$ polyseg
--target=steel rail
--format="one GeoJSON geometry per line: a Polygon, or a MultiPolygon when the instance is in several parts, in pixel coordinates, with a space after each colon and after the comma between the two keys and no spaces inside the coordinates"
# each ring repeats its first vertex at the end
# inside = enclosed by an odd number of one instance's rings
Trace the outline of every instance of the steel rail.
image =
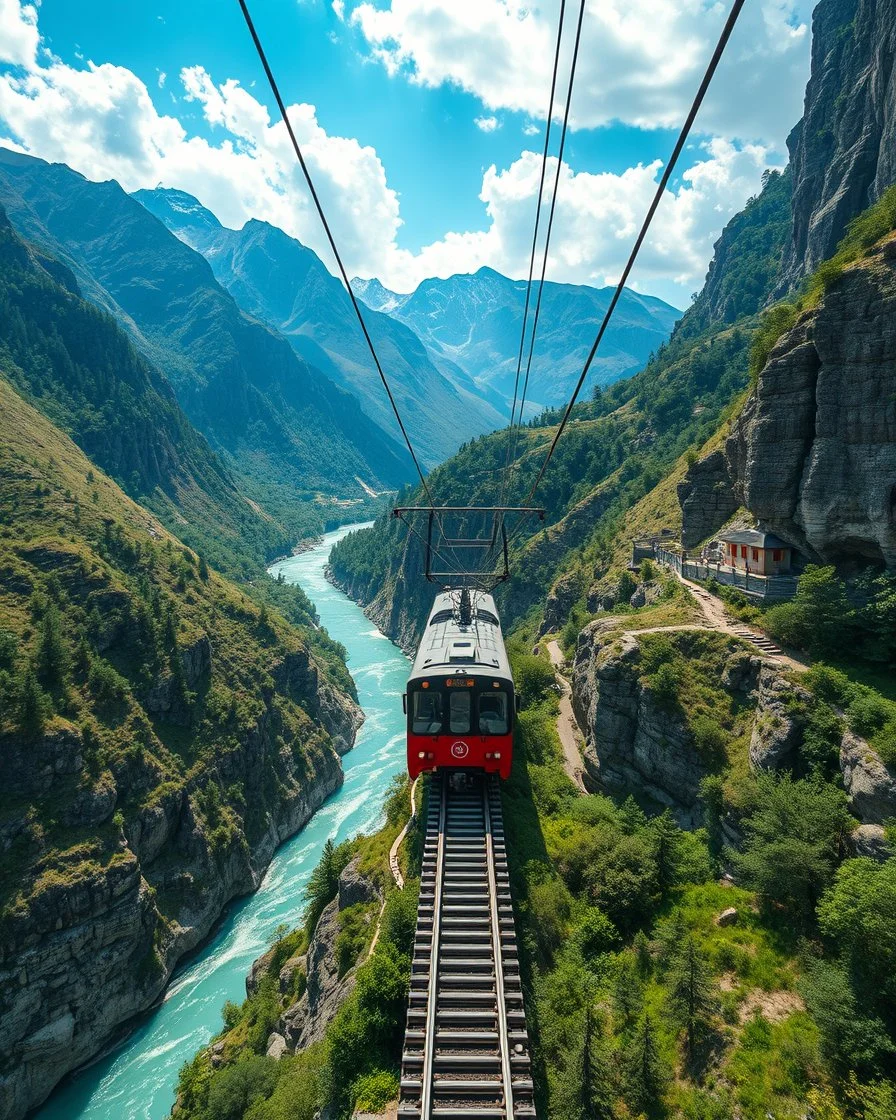
{"type": "Polygon", "coordinates": [[[435,890],[433,906],[432,933],[430,953],[429,988],[422,1077],[421,1116],[428,1119],[432,1112],[433,1071],[435,1052],[435,1035],[438,1010],[438,983],[441,919],[442,886],[444,875],[445,836],[447,816],[447,782],[441,781],[438,844],[436,861],[435,890]]]}
{"type": "Polygon", "coordinates": [[[504,1106],[507,1117],[512,1118],[514,1114],[513,1089],[505,992],[505,983],[494,852],[490,805],[490,780],[486,778],[482,785],[489,892],[493,958],[495,971],[497,1006],[497,1021],[504,1093],[504,1106]]]}

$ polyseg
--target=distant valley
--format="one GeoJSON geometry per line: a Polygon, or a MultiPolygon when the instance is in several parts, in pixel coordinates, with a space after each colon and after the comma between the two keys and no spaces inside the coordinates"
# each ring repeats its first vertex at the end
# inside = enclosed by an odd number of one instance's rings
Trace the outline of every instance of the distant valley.
{"type": "MultiPolygon", "coordinates": [[[[413,293],[403,295],[389,291],[377,279],[352,281],[355,292],[370,308],[384,312],[411,328],[421,339],[435,362],[459,366],[485,396],[512,399],[519,349],[520,325],[525,307],[526,281],[509,279],[489,267],[472,274],[425,280],[413,293]]],[[[532,414],[544,406],[557,406],[569,398],[614,289],[545,282],[528,396],[532,414]]],[[[668,337],[682,313],[661,300],[625,289],[592,370],[592,382],[605,386],[637,372],[668,337]]],[[[534,313],[536,285],[533,290],[530,318],[534,313]]]]}

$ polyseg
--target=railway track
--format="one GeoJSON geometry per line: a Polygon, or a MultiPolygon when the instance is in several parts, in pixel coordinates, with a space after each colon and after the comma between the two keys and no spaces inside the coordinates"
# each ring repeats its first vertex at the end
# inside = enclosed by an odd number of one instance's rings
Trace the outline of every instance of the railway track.
{"type": "Polygon", "coordinates": [[[535,1117],[528,1044],[497,778],[480,774],[446,776],[435,772],[430,785],[417,923],[402,1068],[399,1120],[509,1120],[535,1117]]]}

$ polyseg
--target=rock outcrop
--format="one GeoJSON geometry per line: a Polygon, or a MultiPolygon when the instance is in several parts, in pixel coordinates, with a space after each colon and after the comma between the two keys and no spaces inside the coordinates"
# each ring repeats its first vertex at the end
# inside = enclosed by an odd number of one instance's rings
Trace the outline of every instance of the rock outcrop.
{"type": "Polygon", "coordinates": [[[724,447],[729,498],[720,504],[717,526],[693,497],[704,489],[701,479],[712,478],[713,489],[724,486],[717,453],[696,464],[688,473],[684,495],[684,537],[698,540],[720,526],[725,508],[744,505],[765,528],[779,535],[811,559],[827,563],[859,558],[896,567],[896,240],[889,240],[863,261],[847,269],[815,309],[808,312],[778,341],[724,447]]]}
{"type": "Polygon", "coordinates": [[[793,179],[791,240],[785,249],[780,290],[786,292],[833,254],[849,222],[878,198],[896,179],[896,87],[893,80],[893,66],[896,55],[896,13],[892,5],[871,0],[821,0],[814,12],[811,74],[806,91],[804,116],[788,138],[793,179]]]}
{"type": "Polygon", "coordinates": [[[805,707],[811,699],[807,691],[787,680],[774,665],[764,663],[759,673],[756,710],[749,747],[750,766],[755,770],[772,771],[795,768],[805,725],[805,707]]]}
{"type": "MultiPolygon", "coordinates": [[[[237,738],[225,738],[212,765],[180,784],[162,785],[127,822],[107,865],[75,859],[70,874],[54,873],[39,881],[23,906],[7,912],[0,934],[0,1115],[14,1120],[42,1101],[64,1074],[91,1059],[126,1021],[156,1001],[179,959],[207,936],[230,899],[256,889],[277,846],[301,828],[330,793],[342,784],[342,771],[336,751],[326,735],[296,751],[279,741],[273,709],[264,706],[256,722],[237,738]],[[241,787],[247,805],[270,807],[261,820],[229,818],[230,828],[212,828],[200,804],[210,782],[222,789],[241,787]],[[263,793],[273,778],[279,791],[274,804],[263,793]]],[[[159,774],[137,757],[95,778],[87,772],[82,733],[75,727],[52,726],[30,750],[3,749],[4,758],[16,760],[9,776],[24,797],[51,793],[62,798],[73,825],[92,826],[111,817],[116,805],[159,785],[159,774]]],[[[271,670],[287,693],[304,696],[324,727],[333,726],[333,743],[348,748],[361,714],[350,699],[328,689],[316,689],[316,670],[305,654],[291,653],[271,670]]],[[[26,818],[4,820],[0,840],[4,850],[31,828],[26,818]]],[[[209,652],[200,641],[184,670],[197,679],[207,670],[209,652]]]]}
{"type": "Polygon", "coordinates": [[[841,742],[840,763],[845,788],[848,795],[850,809],[864,824],[880,826],[896,817],[896,775],[887,768],[879,756],[864,739],[850,731],[846,731],[841,742]]]}
{"type": "Polygon", "coordinates": [[[321,1040],[344,1000],[351,994],[355,984],[355,967],[351,968],[341,976],[336,948],[336,942],[340,929],[340,912],[348,907],[362,903],[380,902],[380,891],[373,881],[360,873],[357,858],[345,868],[340,876],[338,894],[323,910],[312,935],[304,961],[307,980],[307,985],[300,999],[285,1011],[268,1041],[268,1053],[277,1057],[288,1051],[293,1053],[321,1040]]]}
{"type": "Polygon", "coordinates": [[[704,541],[731,518],[738,508],[731,481],[724,450],[718,449],[693,465],[677,488],[678,498],[682,511],[682,526],[681,543],[684,548],[689,549],[704,541]]]}
{"type": "Polygon", "coordinates": [[[574,666],[573,703],[576,718],[585,735],[584,760],[584,782],[589,789],[621,793],[638,790],[671,809],[681,824],[692,828],[703,822],[699,782],[708,773],[695,748],[692,734],[684,723],[657,701],[639,670],[641,654],[637,638],[627,635],[608,641],[606,633],[619,619],[593,622],[579,634],[574,666]]]}

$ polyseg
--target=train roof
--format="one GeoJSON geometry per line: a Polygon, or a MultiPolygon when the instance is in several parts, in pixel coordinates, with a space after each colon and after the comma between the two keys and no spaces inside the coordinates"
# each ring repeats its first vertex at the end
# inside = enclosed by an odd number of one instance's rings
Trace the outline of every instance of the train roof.
{"type": "Polygon", "coordinates": [[[436,596],[414,662],[411,678],[447,671],[453,671],[469,675],[495,676],[510,679],[511,673],[496,606],[491,594],[472,592],[472,620],[470,626],[460,626],[458,614],[459,593],[448,591],[436,596]]]}

